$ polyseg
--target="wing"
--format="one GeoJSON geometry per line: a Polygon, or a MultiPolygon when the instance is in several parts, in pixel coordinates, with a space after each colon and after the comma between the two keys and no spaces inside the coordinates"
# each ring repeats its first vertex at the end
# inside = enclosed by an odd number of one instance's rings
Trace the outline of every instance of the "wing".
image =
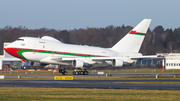
{"type": "Polygon", "coordinates": [[[106,65],[117,67],[121,66],[125,63],[132,63],[138,60],[138,59],[149,58],[160,58],[156,55],[149,55],[147,56],[140,56],[124,57],[68,57],[52,56],[48,57],[41,60],[40,62],[45,63],[54,64],[67,65],[71,65],[75,67],[85,67],[85,66],[89,67],[93,66],[94,67],[93,65],[104,65],[102,66],[106,65]]]}
{"type": "Polygon", "coordinates": [[[66,57],[54,56],[50,56],[48,57],[47,57],[43,59],[40,60],[41,63],[57,64],[62,65],[72,65],[74,67],[86,67],[84,66],[91,67],[96,67],[93,65],[99,66],[97,67],[106,66],[121,66],[123,65],[123,61],[120,59],[118,58],[120,57],[66,57]]]}
{"type": "Polygon", "coordinates": [[[133,56],[128,58],[133,59],[138,59],[151,58],[160,58],[160,56],[156,55],[147,55],[145,56],[133,56]]]}

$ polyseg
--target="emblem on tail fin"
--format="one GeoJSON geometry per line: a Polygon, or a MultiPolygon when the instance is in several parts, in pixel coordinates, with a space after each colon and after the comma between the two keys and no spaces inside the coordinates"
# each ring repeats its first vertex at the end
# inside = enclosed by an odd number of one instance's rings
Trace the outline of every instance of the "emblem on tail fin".
{"type": "Polygon", "coordinates": [[[145,36],[146,34],[147,33],[142,33],[134,31],[130,31],[129,34],[140,35],[145,36]]]}

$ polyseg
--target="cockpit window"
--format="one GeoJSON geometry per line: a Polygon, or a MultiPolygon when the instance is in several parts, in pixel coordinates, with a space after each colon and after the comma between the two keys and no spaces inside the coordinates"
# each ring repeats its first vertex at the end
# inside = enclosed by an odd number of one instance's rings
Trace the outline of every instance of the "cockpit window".
{"type": "Polygon", "coordinates": [[[24,39],[18,39],[15,41],[24,41],[24,39]]]}

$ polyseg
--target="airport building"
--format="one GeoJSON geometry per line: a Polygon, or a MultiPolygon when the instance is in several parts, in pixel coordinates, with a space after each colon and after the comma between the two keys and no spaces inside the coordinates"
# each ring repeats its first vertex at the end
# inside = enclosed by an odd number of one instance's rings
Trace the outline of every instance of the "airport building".
{"type": "Polygon", "coordinates": [[[164,60],[163,61],[163,57],[157,58],[142,59],[137,61],[136,64],[137,65],[152,65],[163,64],[161,65],[165,67],[165,69],[180,69],[180,53],[157,53],[157,55],[162,56],[164,56],[164,60]]]}
{"type": "Polygon", "coordinates": [[[147,58],[145,59],[141,59],[136,62],[136,65],[149,65],[154,66],[158,64],[162,64],[162,58],[147,58]]]}
{"type": "Polygon", "coordinates": [[[180,69],[180,53],[163,53],[165,54],[160,53],[159,55],[164,55],[164,60],[165,62],[164,63],[165,69],[180,69]]]}

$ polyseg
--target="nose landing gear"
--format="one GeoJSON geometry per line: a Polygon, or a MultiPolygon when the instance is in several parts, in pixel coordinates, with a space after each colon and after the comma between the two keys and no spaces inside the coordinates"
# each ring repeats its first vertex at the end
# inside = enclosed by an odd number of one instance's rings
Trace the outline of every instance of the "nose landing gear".
{"type": "Polygon", "coordinates": [[[62,73],[62,75],[67,75],[67,71],[64,69],[59,69],[59,73],[62,73]]]}

